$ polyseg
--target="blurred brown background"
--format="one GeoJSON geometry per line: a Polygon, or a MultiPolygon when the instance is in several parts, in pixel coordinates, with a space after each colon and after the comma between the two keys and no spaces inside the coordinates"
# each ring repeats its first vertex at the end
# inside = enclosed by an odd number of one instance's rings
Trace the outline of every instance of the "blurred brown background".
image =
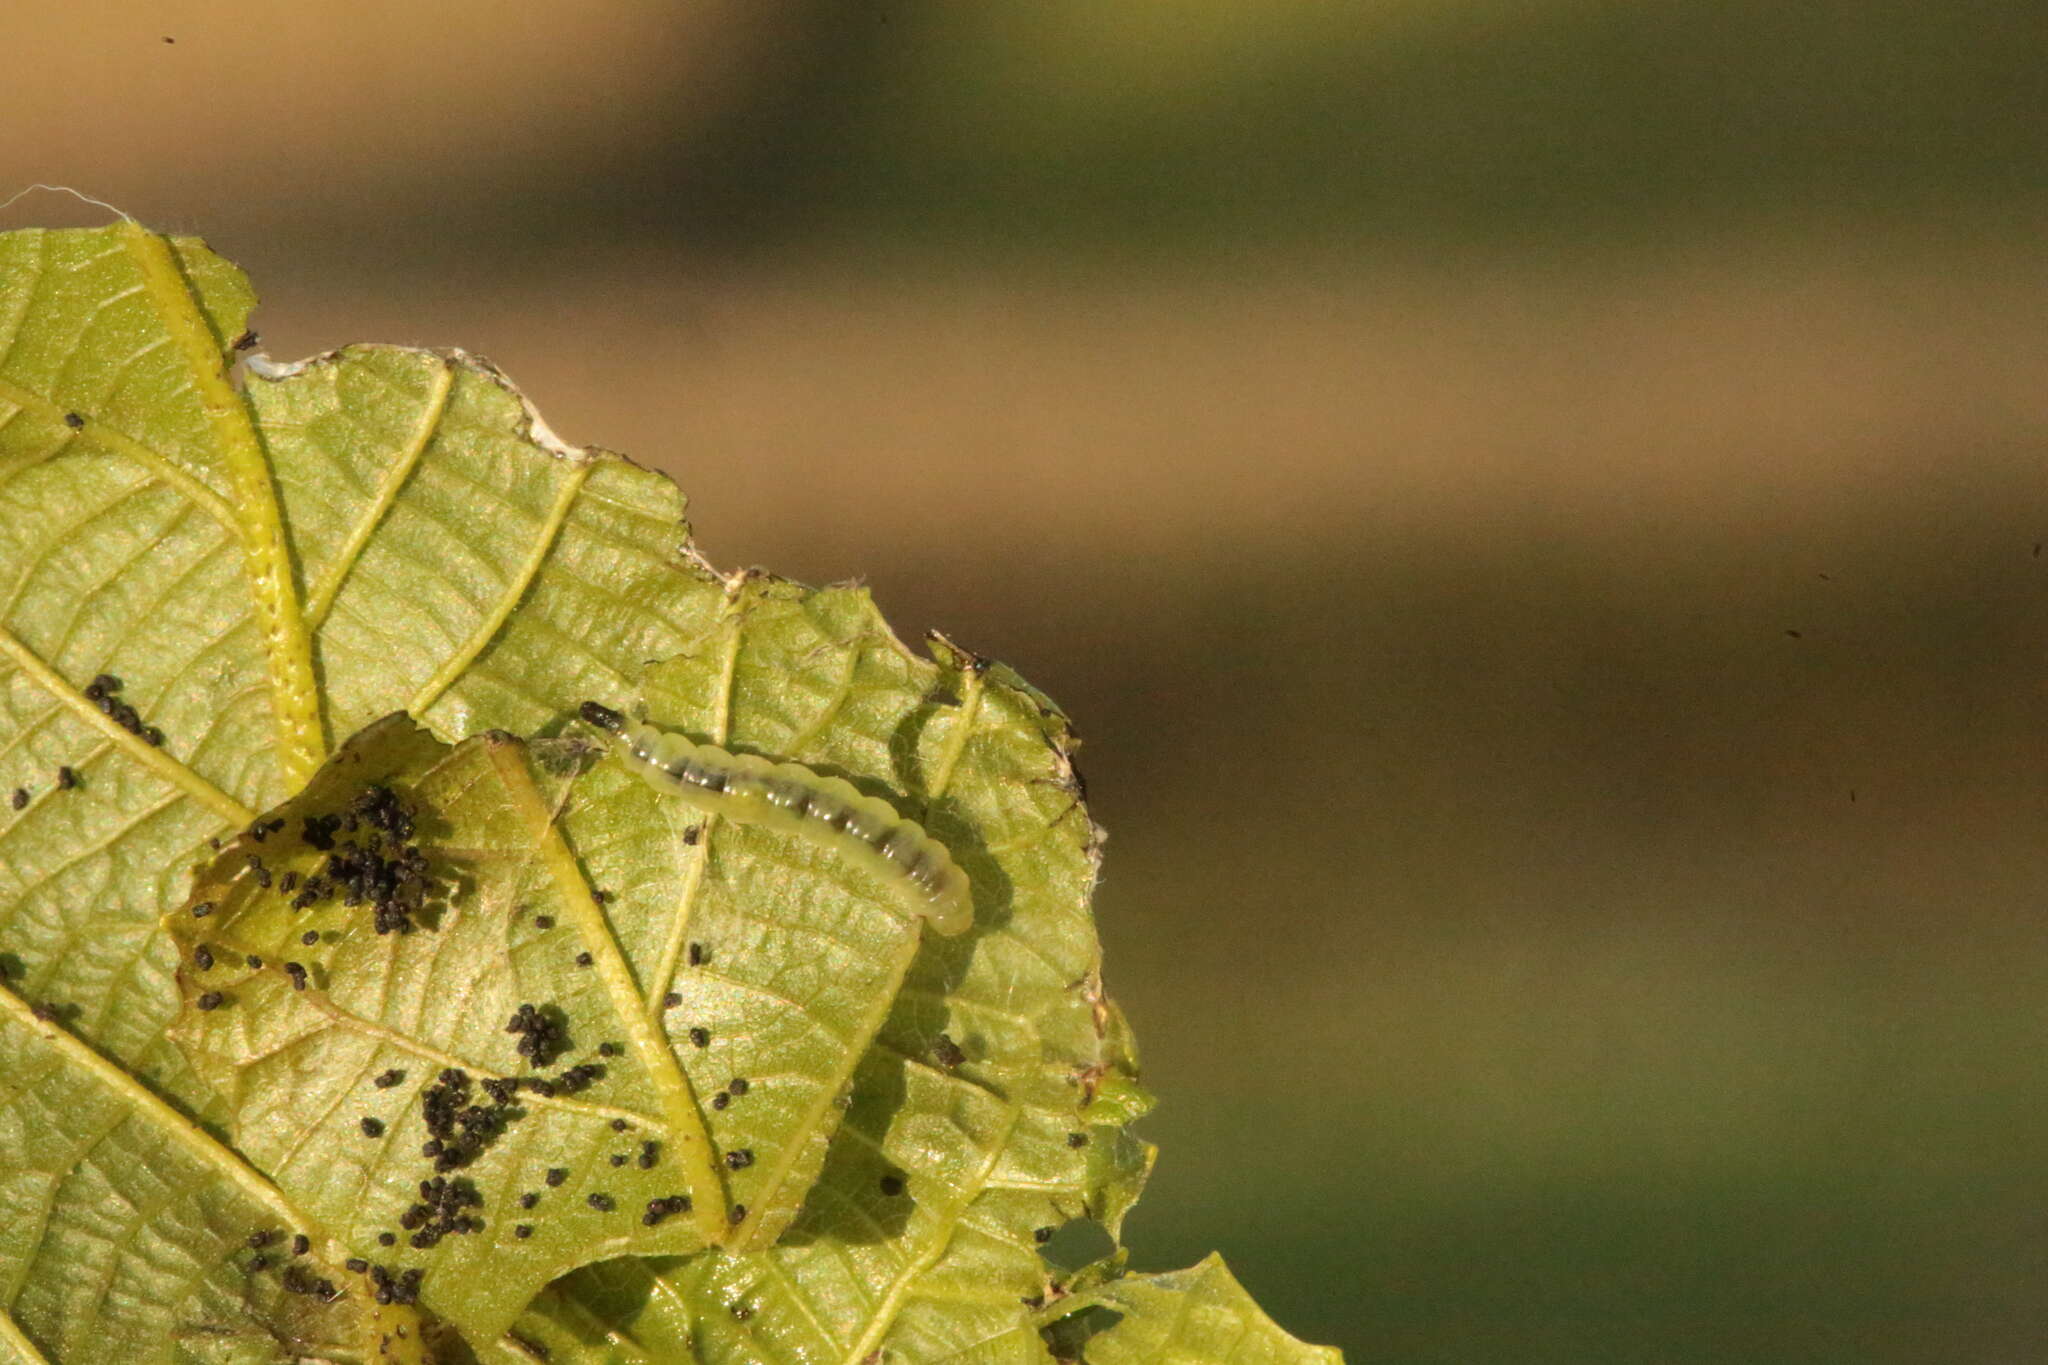
{"type": "MultiPolygon", "coordinates": [[[[1372,1362],[2008,1362],[2048,1357],[2048,672],[2048,27],[2031,1],[1777,0],[707,0],[703,3],[26,4],[1,24],[0,197],[34,180],[75,184],[161,227],[202,233],[254,275],[267,350],[288,358],[356,339],[465,345],[504,364],[569,439],[612,445],[677,475],[714,563],[760,563],[814,582],[863,575],[906,635],[934,625],[1023,669],[1078,718],[1097,817],[1113,834],[1099,906],[1113,980],[1145,1042],[1163,1162],[1130,1231],[1141,1265],[1164,1268],[1218,1246],[1287,1327],[1372,1362]]],[[[102,221],[68,199],[31,195],[0,226],[102,221]]]]}

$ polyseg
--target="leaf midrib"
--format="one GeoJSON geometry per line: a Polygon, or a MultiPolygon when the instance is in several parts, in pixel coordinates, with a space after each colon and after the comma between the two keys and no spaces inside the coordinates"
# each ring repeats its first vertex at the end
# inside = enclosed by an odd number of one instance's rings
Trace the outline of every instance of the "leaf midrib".
{"type": "Polygon", "coordinates": [[[287,787],[302,787],[326,755],[320,697],[313,670],[311,642],[296,589],[277,491],[269,462],[245,399],[232,388],[223,356],[192,287],[165,239],[129,219],[117,229],[158,317],[185,360],[235,496],[228,502],[240,529],[246,572],[265,649],[278,735],[278,758],[287,787]]]}
{"type": "Polygon", "coordinates": [[[23,1333],[8,1312],[0,1311],[0,1344],[11,1349],[20,1365],[51,1365],[48,1360],[23,1333]]]}
{"type": "Polygon", "coordinates": [[[560,895],[560,908],[592,955],[593,967],[626,1036],[626,1044],[651,1082],[667,1127],[680,1147],[678,1154],[692,1189],[692,1219],[709,1245],[723,1242],[728,1235],[725,1188],[712,1159],[712,1144],[690,1084],[667,1041],[648,1018],[627,961],[551,811],[533,781],[523,744],[486,737],[487,755],[532,835],[542,860],[560,895]]]}

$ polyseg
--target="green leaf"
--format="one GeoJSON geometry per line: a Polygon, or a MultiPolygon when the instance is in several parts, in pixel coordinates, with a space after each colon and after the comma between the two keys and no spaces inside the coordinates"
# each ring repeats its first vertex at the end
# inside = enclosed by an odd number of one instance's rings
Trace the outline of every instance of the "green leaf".
{"type": "MultiPolygon", "coordinates": [[[[168,1131],[192,1199],[285,1208],[361,1314],[374,1294],[349,1259],[424,1271],[422,1298],[469,1337],[464,1349],[396,1303],[360,1321],[436,1359],[595,1360],[1047,1360],[1039,1328],[1059,1304],[1121,1282],[1116,1235],[1153,1155],[1125,1127],[1148,1107],[1124,1021],[1103,992],[1089,901],[1099,861],[1063,715],[1023,680],[934,637],[929,658],[904,647],[858,588],[811,590],[757,573],[713,574],[689,548],[674,485],[605,452],[563,445],[500,374],[465,354],[362,345],[294,365],[235,364],[253,297],[239,272],[193,241],[168,241],[126,222],[99,231],[0,233],[0,793],[27,791],[0,809],[0,1019],[52,1008],[64,1027],[0,1027],[0,1095],[16,1107],[53,1047],[107,1091],[108,1120],[168,1131]],[[956,939],[930,937],[874,871],[801,834],[701,816],[603,756],[574,716],[589,698],[716,745],[840,777],[926,827],[974,882],[975,927],[956,939]],[[294,908],[310,877],[335,875],[324,819],[355,815],[357,851],[418,858],[404,914],[324,900],[294,908]],[[573,1047],[540,1071],[599,1064],[587,1087],[478,1100],[484,1086],[529,1076],[506,1021],[524,1004],[565,1025],[573,1047]],[[448,1171],[427,1171],[428,1091],[461,1070],[490,1139],[448,1171]],[[469,1181],[483,1227],[384,1247],[433,1174],[469,1181]],[[390,799],[414,822],[401,838],[358,803],[390,799]],[[642,1223],[646,1200],[688,1191],[691,1211],[642,1223]],[[1093,1247],[1054,1234],[1071,1222],[1099,1224],[1093,1247]]],[[[199,1306],[146,1341],[199,1359],[251,1359],[299,1340],[307,1305],[235,1270],[189,1220],[161,1239],[186,1257],[199,1306]]],[[[38,1223],[1,1233],[0,1338],[64,1362],[102,1358],[47,1296],[90,1263],[86,1247],[38,1223]]],[[[38,1173],[86,1192],[102,1162],[164,1167],[137,1149],[56,1145],[40,1159],[0,1145],[0,1192],[38,1173]]],[[[31,1107],[18,1151],[56,1119],[31,1107]]]]}
{"type": "Polygon", "coordinates": [[[1340,1362],[1341,1354],[1333,1348],[1304,1345],[1274,1325],[1215,1254],[1184,1271],[1120,1278],[1062,1305],[1077,1318],[1100,1318],[1083,1346],[1088,1365],[1145,1365],[1168,1360],[1178,1365],[1302,1365],[1309,1362],[1340,1362]]]}
{"type": "MultiPolygon", "coordinates": [[[[1079,805],[1065,718],[1011,675],[939,642],[939,662],[915,705],[883,688],[842,728],[849,741],[896,754],[898,778],[913,789],[943,787],[926,816],[978,886],[979,932],[965,940],[927,939],[873,1049],[860,1062],[846,1119],[808,1202],[780,1245],[763,1252],[609,1264],[568,1278],[517,1330],[568,1360],[633,1359],[590,1324],[626,1333],[651,1360],[1044,1360],[1035,1314],[1068,1275],[1047,1263],[1039,1240],[1073,1220],[1096,1219],[1113,1235],[1141,1185],[1153,1154],[1122,1127],[1142,1106],[1126,1027],[1099,987],[1099,948],[1086,907],[1096,874],[1100,839],[1079,805]],[[937,725],[950,727],[931,769],[914,760],[937,725]]],[[[755,621],[765,680],[807,659],[817,695],[836,696],[870,609],[864,596],[842,589],[809,594],[781,585],[765,593],[755,621]]],[[[762,712],[760,743],[773,752],[795,724],[741,685],[736,716],[762,712]]]]}
{"type": "Polygon", "coordinates": [[[678,838],[675,806],[606,763],[578,778],[597,750],[571,741],[543,742],[530,767],[525,745],[497,731],[448,749],[401,715],[374,724],[342,748],[301,796],[262,817],[199,874],[190,906],[168,917],[191,1010],[177,1034],[226,1105],[232,1141],[335,1236],[394,1276],[416,1266],[425,1272],[423,1300],[443,1317],[487,1338],[500,1332],[548,1279],[603,1255],[701,1249],[708,1239],[738,1240],[780,1201],[793,1207],[810,1185],[848,1070],[893,997],[920,930],[885,888],[851,896],[821,869],[786,865],[767,855],[731,858],[752,893],[735,904],[720,869],[690,874],[721,841],[678,838]],[[415,850],[440,895],[420,902],[417,925],[384,923],[370,905],[348,906],[327,869],[368,852],[388,859],[415,850]],[[401,1223],[421,1181],[440,1178],[476,1196],[459,1214],[483,1220],[482,1235],[439,1236],[401,1223]],[[421,1150],[451,1136],[426,1120],[435,1093],[451,1108],[472,1103],[492,1113],[474,1161],[421,1150]],[[560,1031],[537,1069],[506,1026],[520,1010],[540,1010],[560,1031]],[[377,833],[354,812],[382,791],[418,830],[401,841],[377,833]],[[649,995],[647,963],[675,964],[686,922],[702,960],[649,995]],[[585,868],[654,872],[597,904],[585,868]],[[680,1049],[694,1075],[685,1079],[669,1040],[702,1025],[712,1019],[715,1042],[680,1049]],[[840,901],[820,927],[804,917],[824,890],[840,901]],[[668,1216],[653,1202],[688,1195],[696,1217],[668,1216]],[[683,851],[680,894],[658,874],[683,851]],[[400,1249],[383,1250],[378,1234],[399,1234],[400,1249]]]}
{"type": "Polygon", "coordinates": [[[0,1175],[0,1339],[0,1358],[137,1365],[190,1361],[291,1362],[314,1354],[336,1360],[418,1359],[420,1321],[404,1308],[377,1309],[361,1296],[328,1301],[318,1293],[288,1293],[287,1274],[308,1288],[345,1279],[337,1246],[322,1237],[307,1255],[293,1255],[290,1237],[315,1225],[257,1172],[51,1020],[37,1017],[8,992],[0,995],[0,1175]]]}
{"type": "Polygon", "coordinates": [[[421,1299],[445,1319],[488,1338],[503,1330],[546,1281],[599,1255],[697,1249],[723,1230],[718,1179],[690,1090],[633,982],[517,740],[493,734],[449,749],[400,715],[346,743],[304,791],[229,844],[197,878],[191,906],[168,917],[190,1010],[177,1033],[226,1107],[230,1140],[331,1236],[396,1280],[410,1269],[424,1272],[421,1299]],[[338,860],[390,859],[417,850],[439,895],[419,902],[418,925],[397,924],[335,883],[338,860]],[[537,1001],[559,1031],[560,1047],[523,1058],[506,1022],[537,1001]],[[373,793],[387,792],[418,834],[387,838],[357,812],[373,793]],[[710,1213],[708,1222],[679,1215],[641,1224],[648,1201],[690,1195],[710,1213]],[[420,1184],[439,1180],[454,1204],[428,1198],[420,1184]]]}
{"type": "Polygon", "coordinates": [[[207,1097],[162,1033],[175,1007],[169,945],[155,933],[157,916],[182,897],[192,849],[285,791],[263,611],[251,585],[274,565],[242,547],[255,518],[240,517],[229,499],[246,484],[210,418],[206,383],[224,371],[219,338],[238,335],[252,299],[240,274],[189,242],[172,247],[126,226],[99,232],[0,234],[0,670],[0,789],[29,793],[28,809],[0,818],[0,958],[27,997],[66,1005],[68,1026],[149,1083],[203,1113],[207,1097]],[[99,673],[119,675],[121,704],[140,710],[134,727],[124,726],[85,695],[99,673]],[[175,306],[149,285],[167,270],[187,286],[175,306]],[[60,765],[76,773],[77,789],[57,790],[60,765]],[[190,346],[195,330],[215,339],[200,355],[190,346]]]}

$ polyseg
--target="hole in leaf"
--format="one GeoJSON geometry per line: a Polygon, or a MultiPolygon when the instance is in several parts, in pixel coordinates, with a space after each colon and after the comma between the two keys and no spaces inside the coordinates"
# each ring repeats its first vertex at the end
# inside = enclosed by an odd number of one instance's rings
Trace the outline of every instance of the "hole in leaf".
{"type": "Polygon", "coordinates": [[[1118,1244],[1101,1222],[1091,1218],[1077,1218],[1069,1220],[1055,1230],[1052,1237],[1041,1244],[1039,1250],[1044,1260],[1059,1271],[1070,1271],[1092,1264],[1113,1254],[1118,1244]]]}
{"type": "Polygon", "coordinates": [[[1123,1319],[1124,1314],[1102,1305],[1094,1305],[1049,1324],[1042,1330],[1041,1336],[1056,1359],[1078,1361],[1083,1359],[1087,1341],[1114,1326],[1123,1319]]]}

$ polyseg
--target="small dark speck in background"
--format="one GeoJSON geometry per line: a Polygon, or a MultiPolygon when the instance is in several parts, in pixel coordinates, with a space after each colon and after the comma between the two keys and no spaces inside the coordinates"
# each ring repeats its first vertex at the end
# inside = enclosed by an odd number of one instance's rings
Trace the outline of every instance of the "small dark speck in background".
{"type": "Polygon", "coordinates": [[[302,1233],[294,1236],[292,1243],[292,1254],[296,1256],[306,1256],[310,1250],[310,1238],[302,1233]]]}
{"type": "Polygon", "coordinates": [[[600,1192],[592,1192],[587,1197],[586,1201],[591,1208],[601,1212],[609,1212],[613,1210],[615,1203],[610,1195],[600,1192]]]}
{"type": "Polygon", "coordinates": [[[217,991],[207,991],[196,998],[195,1007],[202,1011],[211,1011],[221,1006],[225,1000],[224,994],[217,991]]]}
{"type": "Polygon", "coordinates": [[[594,960],[592,954],[588,952],[582,952],[577,955],[575,959],[576,965],[580,967],[588,967],[592,965],[594,960]]]}
{"type": "Polygon", "coordinates": [[[905,1191],[905,1181],[899,1176],[891,1174],[883,1176],[878,1184],[882,1194],[889,1197],[898,1197],[905,1191]]]}
{"type": "Polygon", "coordinates": [[[709,1030],[700,1026],[689,1029],[687,1036],[694,1047],[703,1048],[708,1046],[710,1039],[709,1030]]]}
{"type": "Polygon", "coordinates": [[[385,1127],[381,1119],[371,1116],[365,1116],[360,1119],[360,1127],[364,1136],[370,1138],[378,1138],[384,1134],[385,1127]]]}
{"type": "Polygon", "coordinates": [[[11,793],[10,802],[13,809],[17,811],[24,809],[30,802],[30,791],[25,787],[18,787],[11,793]]]}
{"type": "Polygon", "coordinates": [[[69,790],[77,787],[79,783],[74,769],[69,766],[60,766],[57,771],[56,782],[57,787],[62,790],[69,790]]]}
{"type": "Polygon", "coordinates": [[[729,1081],[727,1089],[736,1097],[748,1093],[749,1083],[744,1077],[734,1077],[729,1081]]]}

